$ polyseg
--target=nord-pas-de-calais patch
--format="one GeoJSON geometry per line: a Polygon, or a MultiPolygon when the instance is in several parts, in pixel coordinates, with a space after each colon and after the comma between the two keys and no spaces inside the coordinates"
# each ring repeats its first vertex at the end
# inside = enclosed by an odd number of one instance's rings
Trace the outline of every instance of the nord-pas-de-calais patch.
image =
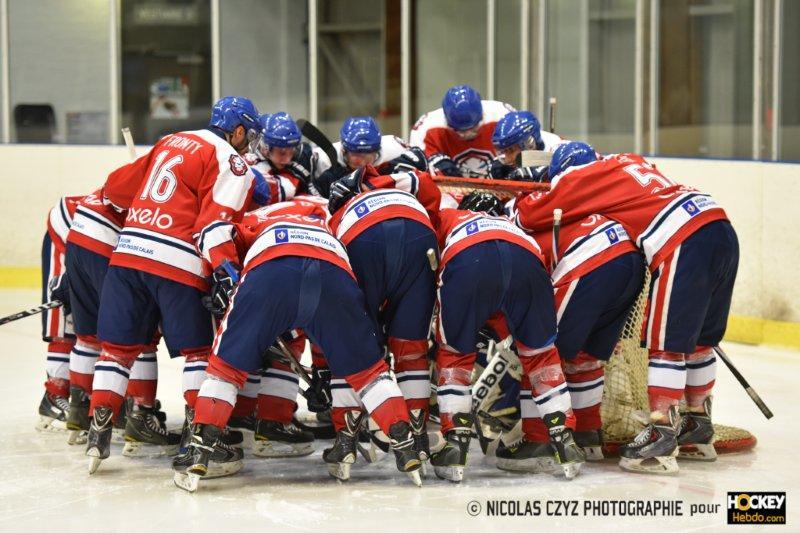
{"type": "Polygon", "coordinates": [[[229,159],[231,171],[234,175],[238,176],[242,176],[246,174],[248,167],[244,160],[240,156],[236,154],[232,154],[229,159]]]}

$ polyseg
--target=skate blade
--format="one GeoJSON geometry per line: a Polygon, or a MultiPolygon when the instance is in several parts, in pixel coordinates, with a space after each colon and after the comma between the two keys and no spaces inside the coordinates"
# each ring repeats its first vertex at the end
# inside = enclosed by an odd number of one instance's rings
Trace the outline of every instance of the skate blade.
{"type": "Polygon", "coordinates": [[[284,443],[266,440],[255,440],[251,451],[255,456],[267,458],[274,458],[297,457],[311,455],[314,451],[313,443],[284,443]]]}
{"type": "Polygon", "coordinates": [[[424,459],[421,458],[420,462],[421,462],[420,468],[419,470],[420,474],[423,478],[427,478],[429,476],[430,472],[430,466],[428,458],[424,459]]]}
{"type": "Polygon", "coordinates": [[[365,446],[358,442],[356,445],[359,452],[364,459],[368,463],[373,463],[377,461],[378,457],[376,452],[374,446],[365,446]]]}
{"type": "Polygon", "coordinates": [[[166,456],[172,456],[177,455],[179,444],[169,445],[163,445],[127,440],[126,438],[122,453],[123,456],[131,458],[145,457],[150,458],[166,456]]]}
{"type": "Polygon", "coordinates": [[[571,463],[561,464],[554,470],[554,475],[557,477],[564,476],[567,480],[571,480],[575,478],[579,473],[584,463],[582,462],[575,462],[571,463]]]}
{"type": "Polygon", "coordinates": [[[553,458],[541,458],[521,459],[523,460],[498,458],[497,463],[497,467],[502,470],[515,472],[536,473],[552,473],[556,468],[556,464],[553,458]]]}
{"type": "Polygon", "coordinates": [[[40,416],[39,421],[35,424],[35,429],[40,432],[51,433],[55,433],[62,432],[66,430],[66,423],[57,419],[41,415],[40,416]]]}
{"type": "Polygon", "coordinates": [[[201,476],[191,473],[182,473],[176,472],[173,477],[173,481],[176,486],[188,492],[193,493],[197,490],[201,476]]]}
{"type": "Polygon", "coordinates": [[[657,457],[645,459],[639,459],[621,458],[619,464],[622,469],[630,472],[663,475],[673,475],[679,473],[679,468],[675,456],[667,456],[665,457],[657,457]]]}
{"type": "Polygon", "coordinates": [[[420,487],[422,486],[422,480],[420,474],[421,469],[416,469],[416,470],[405,472],[414,484],[415,486],[420,487]]]}
{"type": "Polygon", "coordinates": [[[96,448],[92,448],[86,451],[86,455],[90,457],[88,468],[88,473],[91,475],[95,473],[98,469],[103,459],[99,457],[99,452],[96,448]]]}
{"type": "Polygon", "coordinates": [[[717,453],[713,444],[693,444],[680,447],[678,457],[680,459],[710,462],[716,461],[717,457],[717,453]]]}
{"type": "Polygon", "coordinates": [[[460,466],[434,466],[435,475],[441,479],[457,483],[461,482],[463,479],[463,475],[464,467],[459,465],[460,466]]]}
{"type": "Polygon", "coordinates": [[[582,448],[586,455],[586,460],[594,462],[598,461],[602,461],[605,459],[604,455],[600,446],[587,446],[582,448]]]}
{"type": "Polygon", "coordinates": [[[77,445],[86,444],[88,440],[88,431],[84,430],[69,430],[68,435],[67,441],[68,445],[77,445]]]}
{"type": "Polygon", "coordinates": [[[328,473],[333,477],[341,481],[347,481],[350,479],[350,475],[351,463],[332,463],[328,465],[328,473]]]}
{"type": "Polygon", "coordinates": [[[117,444],[123,444],[126,442],[124,437],[125,433],[125,429],[115,428],[112,431],[112,437],[111,442],[117,444]]]}

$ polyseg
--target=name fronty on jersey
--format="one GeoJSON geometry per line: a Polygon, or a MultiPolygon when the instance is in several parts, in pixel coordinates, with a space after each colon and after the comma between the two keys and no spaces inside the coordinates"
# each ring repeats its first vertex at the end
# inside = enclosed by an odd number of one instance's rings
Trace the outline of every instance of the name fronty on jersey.
{"type": "Polygon", "coordinates": [[[126,219],[126,223],[133,223],[145,226],[149,226],[156,227],[160,229],[165,229],[170,228],[173,224],[173,219],[171,215],[161,212],[160,208],[153,209],[147,208],[137,208],[131,207],[128,212],[126,219]]]}
{"type": "Polygon", "coordinates": [[[195,140],[179,135],[172,135],[163,141],[163,145],[167,147],[174,148],[185,151],[191,154],[195,153],[203,147],[201,143],[195,140]]]}

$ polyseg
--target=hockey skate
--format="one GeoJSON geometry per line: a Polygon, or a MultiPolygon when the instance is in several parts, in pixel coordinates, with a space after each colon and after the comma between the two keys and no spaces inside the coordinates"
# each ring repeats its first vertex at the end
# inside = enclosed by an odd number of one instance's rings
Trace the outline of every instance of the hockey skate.
{"type": "Polygon", "coordinates": [[[389,429],[389,437],[391,446],[394,453],[398,470],[406,473],[415,485],[419,487],[422,486],[420,474],[421,461],[416,445],[416,440],[411,425],[404,421],[400,421],[393,424],[389,429]]]}
{"type": "Polygon", "coordinates": [[[120,444],[125,444],[125,429],[127,425],[127,414],[133,409],[134,401],[133,397],[126,397],[121,407],[116,421],[114,422],[112,430],[112,442],[120,444]]]}
{"type": "Polygon", "coordinates": [[[453,415],[454,428],[447,432],[445,445],[441,450],[432,454],[430,462],[434,467],[434,471],[437,477],[454,482],[462,482],[464,468],[467,462],[467,457],[471,437],[472,417],[469,413],[457,413],[453,415]]]}
{"type": "Polygon", "coordinates": [[[714,445],[714,428],[711,419],[711,397],[704,400],[704,413],[697,413],[687,412],[682,417],[677,439],[679,450],[678,458],[683,459],[714,462],[718,457],[714,445]]]}
{"type": "Polygon", "coordinates": [[[338,431],[332,447],[324,450],[322,456],[323,460],[328,464],[328,471],[331,476],[342,481],[349,481],[351,465],[356,462],[358,432],[359,434],[362,422],[365,415],[362,411],[350,410],[345,415],[345,426],[342,430],[338,431]]]}
{"type": "Polygon", "coordinates": [[[311,432],[301,430],[292,422],[285,424],[279,422],[267,420],[258,420],[256,425],[252,452],[254,456],[271,458],[288,457],[297,457],[309,455],[314,451],[313,443],[315,439],[311,432]]]}
{"type": "Polygon", "coordinates": [[[676,458],[679,452],[676,436],[677,406],[673,406],[669,411],[667,423],[650,423],[635,437],[634,441],[620,448],[620,460],[619,464],[622,469],[633,472],[659,474],[676,474],[679,470],[676,458]]]}
{"type": "Polygon", "coordinates": [[[247,415],[249,416],[237,417],[230,417],[227,427],[231,429],[242,433],[243,437],[243,446],[252,447],[254,442],[254,437],[257,425],[257,418],[253,415],[247,415]]]}
{"type": "Polygon", "coordinates": [[[38,409],[39,419],[35,427],[36,431],[49,432],[57,432],[66,430],[66,423],[70,405],[68,400],[63,397],[55,396],[45,392],[38,409]]]}
{"type": "Polygon", "coordinates": [[[180,435],[167,431],[163,419],[157,415],[161,414],[156,407],[146,407],[136,405],[128,415],[124,437],[125,441],[122,454],[127,457],[139,457],[146,456],[153,457],[177,454],[180,441],[180,435]]]}
{"type": "Polygon", "coordinates": [[[216,426],[203,424],[193,425],[193,430],[190,436],[187,452],[174,458],[173,465],[175,472],[173,479],[175,485],[189,492],[196,492],[201,478],[208,479],[232,475],[240,471],[243,466],[243,452],[241,448],[227,445],[221,439],[223,431],[216,426]]]}
{"type": "Polygon", "coordinates": [[[113,413],[110,407],[99,406],[94,409],[93,417],[91,418],[87,440],[87,446],[86,455],[90,457],[89,470],[90,475],[96,472],[103,460],[108,458],[110,454],[110,448],[113,426],[113,413]]]}
{"type": "Polygon", "coordinates": [[[427,464],[430,459],[431,452],[430,451],[429,440],[425,422],[425,412],[421,409],[412,409],[409,414],[414,441],[414,448],[418,455],[421,465],[420,471],[423,476],[427,476],[427,464]]]}
{"type": "Polygon", "coordinates": [[[586,455],[586,460],[594,462],[597,461],[602,461],[604,457],[602,449],[602,430],[596,430],[594,431],[575,431],[573,434],[575,442],[582,448],[586,455]]]}
{"type": "Polygon", "coordinates": [[[66,426],[68,431],[68,445],[85,444],[87,440],[87,433],[89,429],[89,412],[90,398],[83,389],[77,386],[70,387],[70,407],[66,422],[66,426]]]}
{"type": "Polygon", "coordinates": [[[550,440],[550,444],[553,450],[557,467],[554,471],[555,475],[563,474],[569,481],[577,476],[586,460],[586,453],[576,444],[572,430],[565,425],[566,417],[564,413],[560,412],[544,415],[543,420],[548,428],[550,440]]]}
{"type": "Polygon", "coordinates": [[[502,470],[517,472],[540,473],[550,473],[554,471],[557,466],[552,446],[548,443],[534,442],[523,439],[512,445],[499,447],[496,452],[497,462],[497,467],[502,470]]]}
{"type": "MultiPolygon", "coordinates": [[[[185,418],[182,427],[179,444],[178,453],[183,455],[188,449],[188,444],[191,439],[191,430],[193,423],[195,411],[185,404],[185,418]]],[[[229,429],[227,426],[218,439],[227,446],[243,446],[243,435],[241,431],[229,429]]]]}

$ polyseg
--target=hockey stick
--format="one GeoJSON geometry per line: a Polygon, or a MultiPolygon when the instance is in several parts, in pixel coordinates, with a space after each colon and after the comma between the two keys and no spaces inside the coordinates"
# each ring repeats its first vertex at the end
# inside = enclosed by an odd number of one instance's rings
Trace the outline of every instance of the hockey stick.
{"type": "Polygon", "coordinates": [[[435,250],[431,248],[426,251],[426,255],[429,263],[429,265],[432,271],[436,272],[438,268],[438,261],[435,250]]]}
{"type": "Polygon", "coordinates": [[[0,325],[15,321],[26,317],[35,315],[51,309],[59,307],[63,305],[61,301],[57,300],[53,300],[45,303],[39,306],[35,307],[1,318],[0,319],[0,325]]]}
{"type": "Polygon", "coordinates": [[[773,418],[773,414],[758,394],[733,364],[731,360],[719,346],[715,346],[713,349],[722,360],[745,390],[750,397],[767,419],[773,418]]]}
{"type": "Polygon", "coordinates": [[[558,249],[559,237],[562,213],[562,209],[554,209],[553,212],[552,246],[551,270],[555,271],[558,261],[558,249]]]}
{"type": "Polygon", "coordinates": [[[333,144],[316,126],[304,119],[298,119],[296,122],[301,131],[304,136],[315,144],[320,147],[330,160],[332,167],[339,167],[341,166],[338,161],[338,155],[333,144]]]}
{"type": "Polygon", "coordinates": [[[125,143],[128,149],[132,161],[137,159],[135,147],[132,136],[130,128],[124,126],[121,130],[125,143]]]}
{"type": "Polygon", "coordinates": [[[550,114],[549,119],[549,129],[550,133],[555,133],[555,128],[556,124],[555,117],[556,113],[557,101],[556,97],[550,97],[549,102],[549,110],[550,114]]]}

